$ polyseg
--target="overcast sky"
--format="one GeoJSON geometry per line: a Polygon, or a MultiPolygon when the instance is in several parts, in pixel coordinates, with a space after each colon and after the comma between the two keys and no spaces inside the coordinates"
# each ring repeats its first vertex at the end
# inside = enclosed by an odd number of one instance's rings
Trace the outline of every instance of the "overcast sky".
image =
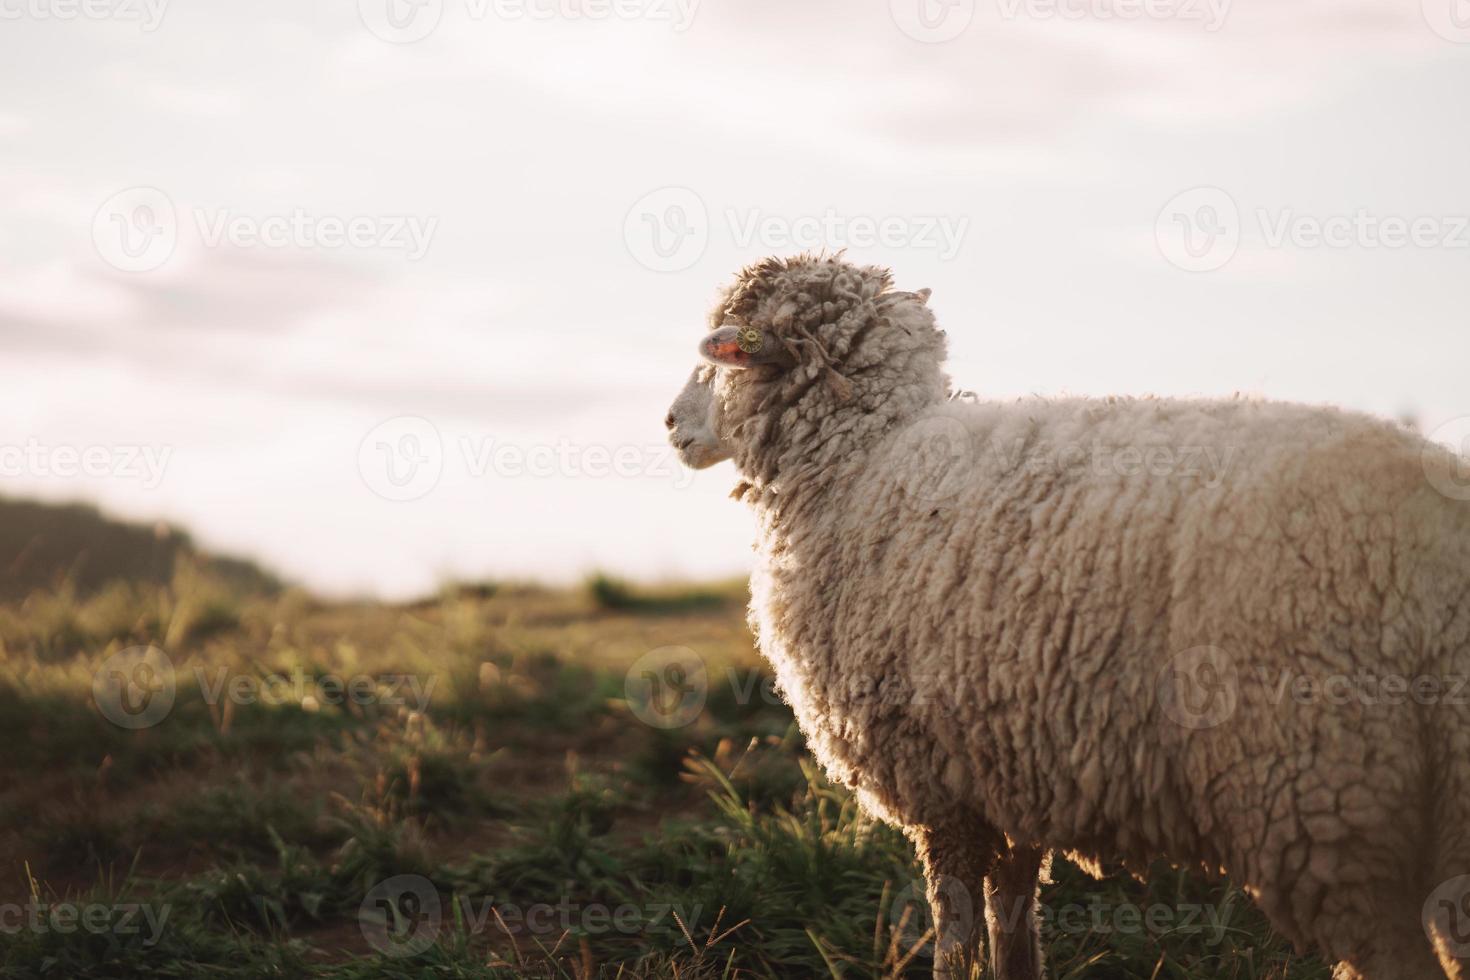
{"type": "Polygon", "coordinates": [[[714,290],[745,262],[822,243],[892,267],[904,288],[932,287],[958,384],[985,394],[1256,394],[1405,415],[1456,439],[1470,408],[1470,3],[1465,0],[648,0],[265,0],[247,5],[193,0],[0,0],[0,493],[96,501],[122,516],[177,520],[213,548],[250,555],[322,591],[407,596],[455,576],[574,578],[596,567],[640,578],[726,574],[745,569],[752,530],[728,467],[683,474],[664,448],[662,417],[686,374],[714,290]]]}

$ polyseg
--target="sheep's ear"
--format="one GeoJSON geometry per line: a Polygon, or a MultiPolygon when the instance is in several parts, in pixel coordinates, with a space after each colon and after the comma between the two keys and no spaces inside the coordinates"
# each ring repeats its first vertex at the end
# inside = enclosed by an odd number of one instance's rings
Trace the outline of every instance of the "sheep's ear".
{"type": "Polygon", "coordinates": [[[761,363],[770,363],[779,357],[776,341],[758,327],[727,325],[712,331],[701,340],[698,353],[705,360],[720,367],[744,368],[761,363]]]}
{"type": "Polygon", "coordinates": [[[892,292],[884,295],[892,301],[915,300],[922,306],[927,306],[932,290],[928,287],[912,292],[892,292]]]}

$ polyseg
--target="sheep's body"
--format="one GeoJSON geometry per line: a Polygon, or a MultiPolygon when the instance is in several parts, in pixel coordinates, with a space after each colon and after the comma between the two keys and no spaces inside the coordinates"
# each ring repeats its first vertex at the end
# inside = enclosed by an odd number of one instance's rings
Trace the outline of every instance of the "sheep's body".
{"type": "Polygon", "coordinates": [[[1394,915],[1431,967],[1419,909],[1437,882],[1470,869],[1464,839],[1470,796],[1447,802],[1445,828],[1425,806],[1439,774],[1470,764],[1464,707],[1428,712],[1410,699],[1373,705],[1373,678],[1441,678],[1447,702],[1470,696],[1450,689],[1470,675],[1470,508],[1455,506],[1426,482],[1418,439],[1366,418],[1281,405],[1063,401],[940,406],[874,448],[881,465],[857,460],[828,487],[827,520],[793,539],[774,524],[763,537],[752,610],[761,642],[818,758],[880,813],[909,828],[933,825],[963,807],[1015,839],[1142,867],[1157,856],[1224,869],[1253,891],[1280,931],[1347,959],[1394,915]],[[1302,677],[1318,686],[1304,699],[1302,677]]]}
{"type": "Polygon", "coordinates": [[[1039,973],[1033,927],[1006,921],[1033,900],[1039,855],[1052,848],[1141,868],[1153,858],[1223,869],[1254,894],[1278,930],[1343,962],[1340,975],[1421,980],[1440,970],[1420,913],[1438,883],[1470,871],[1470,690],[1458,688],[1470,674],[1470,504],[1442,496],[1428,478],[1452,479],[1457,460],[1397,427],[1346,412],[1258,402],[1094,401],[944,402],[943,341],[920,297],[889,292],[886,274],[819,258],[747,269],[715,315],[766,329],[793,352],[795,366],[719,372],[708,379],[722,432],[761,522],[751,619],[816,756],[875,812],[903,826],[918,842],[946,943],[968,954],[979,938],[942,879],[954,877],[976,904],[984,881],[996,971],[1007,980],[1039,973]],[[1374,687],[1394,678],[1435,680],[1442,686],[1430,705],[1374,687]]]}

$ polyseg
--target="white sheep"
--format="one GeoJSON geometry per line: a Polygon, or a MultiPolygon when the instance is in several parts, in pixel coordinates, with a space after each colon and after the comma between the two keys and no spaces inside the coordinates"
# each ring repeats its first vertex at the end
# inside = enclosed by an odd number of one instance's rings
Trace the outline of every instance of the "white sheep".
{"type": "Polygon", "coordinates": [[[979,905],[987,911],[993,970],[1006,980],[1041,976],[1035,896],[1047,853],[1060,849],[1089,866],[1116,859],[1137,870],[1157,858],[1227,873],[1253,896],[1280,933],[1339,962],[1336,976],[1391,980],[1470,976],[1470,712],[1461,686],[1470,674],[1470,504],[1435,488],[1458,485],[1460,459],[1389,423],[1335,410],[1254,401],[1028,400],[1000,405],[949,398],[944,343],[922,294],[893,291],[888,271],[804,255],[746,268],[715,306],[698,367],[667,418],[675,448],[692,468],[733,459],[759,527],[750,621],[816,757],[873,812],[905,828],[923,860],[940,942],[937,976],[966,970],[982,956],[979,905]]]}

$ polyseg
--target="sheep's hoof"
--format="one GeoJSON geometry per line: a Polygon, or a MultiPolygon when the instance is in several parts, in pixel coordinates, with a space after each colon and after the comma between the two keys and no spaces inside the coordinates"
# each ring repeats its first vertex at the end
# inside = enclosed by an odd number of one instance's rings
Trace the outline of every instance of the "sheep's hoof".
{"type": "Polygon", "coordinates": [[[977,954],[957,945],[936,955],[933,973],[934,980],[983,980],[983,970],[977,954]]]}

